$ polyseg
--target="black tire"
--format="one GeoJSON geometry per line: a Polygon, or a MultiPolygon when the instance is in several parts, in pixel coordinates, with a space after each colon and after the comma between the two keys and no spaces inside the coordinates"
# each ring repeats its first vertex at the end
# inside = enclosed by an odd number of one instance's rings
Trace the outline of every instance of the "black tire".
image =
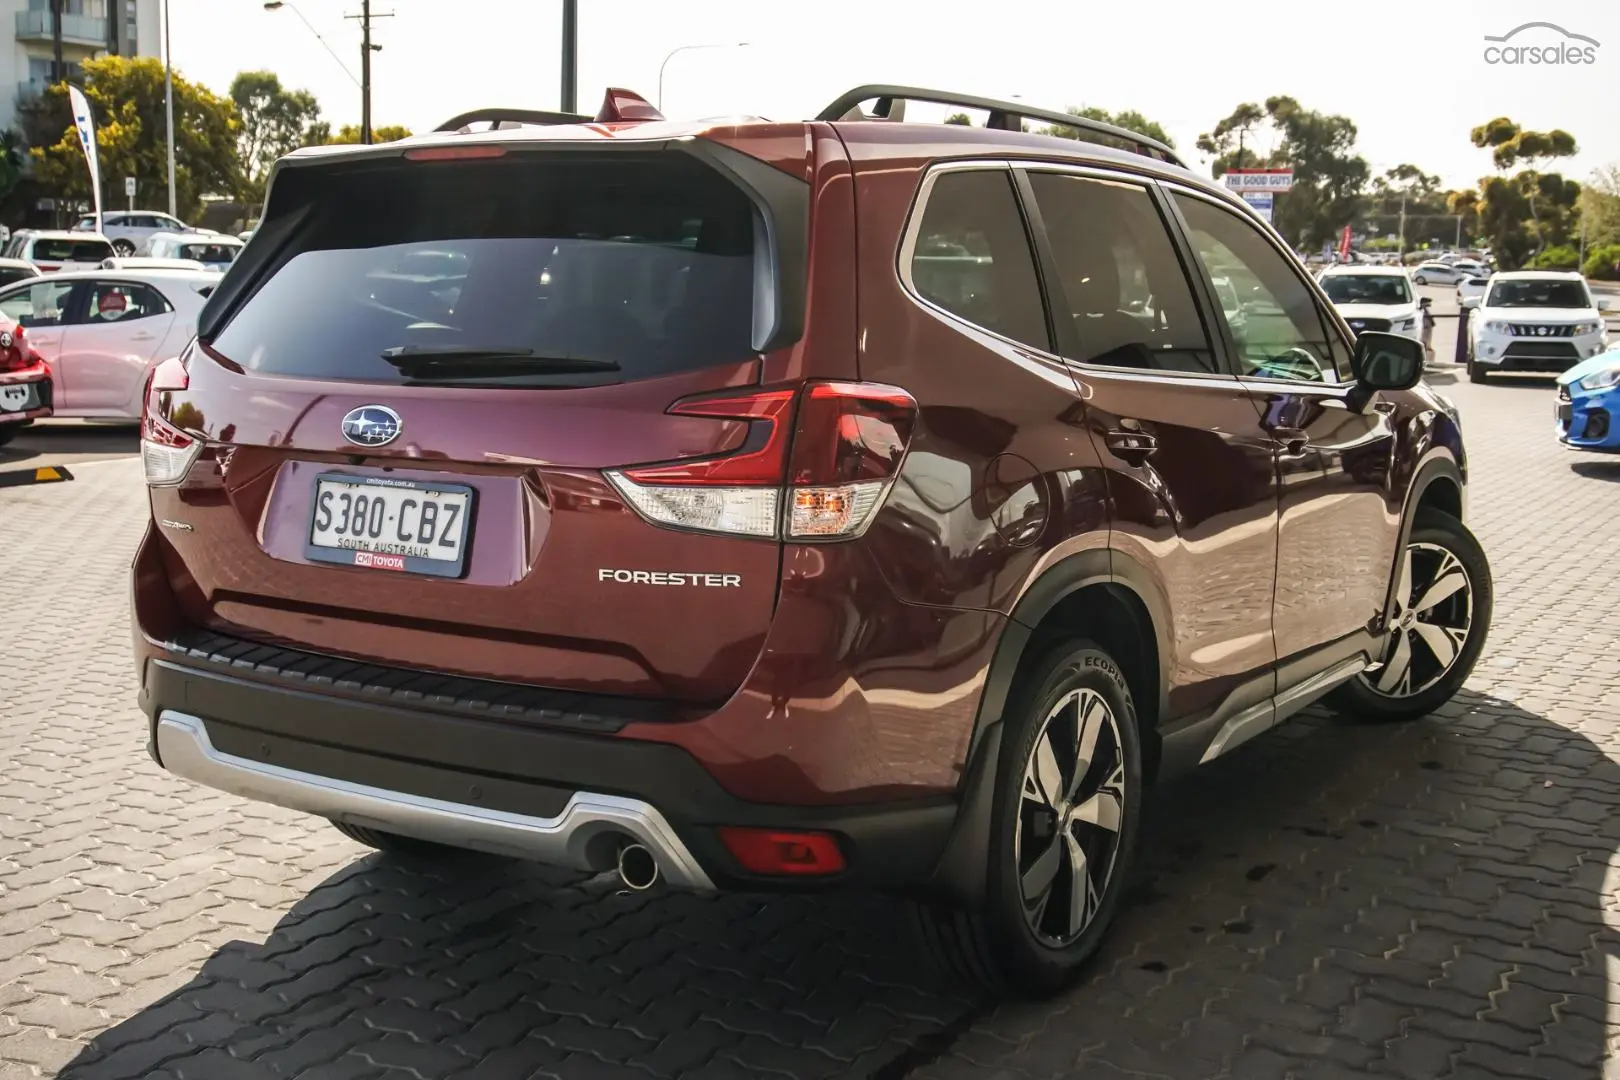
{"type": "Polygon", "coordinates": [[[11,442],[27,424],[14,423],[12,424],[0,425],[0,447],[3,447],[11,442]]]}
{"type": "Polygon", "coordinates": [[[425,840],[332,820],[331,824],[346,837],[384,853],[416,860],[476,857],[478,853],[425,840]]]}
{"type": "Polygon", "coordinates": [[[128,257],[134,255],[136,248],[135,244],[127,238],[119,238],[111,241],[111,246],[115,254],[120,257],[128,257]]]}
{"type": "Polygon", "coordinates": [[[1471,357],[1467,360],[1467,370],[1469,381],[1475,384],[1483,384],[1487,382],[1488,376],[1485,367],[1471,357]]]}
{"type": "MultiPolygon", "coordinates": [[[[1430,685],[1402,697],[1379,691],[1380,672],[1359,676],[1335,690],[1328,703],[1353,718],[1382,722],[1405,721],[1425,716],[1454,697],[1477,663],[1487,639],[1493,608],[1493,587],[1488,559],[1472,532],[1457,518],[1436,509],[1419,509],[1402,560],[1416,548],[1431,552],[1439,550],[1449,553],[1464,570],[1467,596],[1467,626],[1455,656],[1430,685]]],[[[1437,655],[1424,644],[1422,634],[1406,629],[1391,632],[1390,651],[1393,657],[1398,634],[1407,635],[1409,666],[1416,672],[1420,651],[1425,651],[1430,661],[1439,662],[1437,655]]],[[[1462,608],[1454,593],[1444,602],[1449,608],[1443,615],[1452,615],[1462,608]]],[[[1417,596],[1398,597],[1401,612],[1410,611],[1417,596]]],[[[1427,623],[1420,611],[1414,618],[1432,628],[1442,620],[1427,623]]],[[[1412,593],[1426,585],[1414,581],[1412,593]]]]}
{"type": "Polygon", "coordinates": [[[976,912],[919,903],[915,909],[922,940],[938,965],[961,982],[999,996],[1045,997],[1064,988],[1096,951],[1118,910],[1138,842],[1142,788],[1141,744],[1131,693],[1119,668],[1107,653],[1089,641],[1073,641],[1054,647],[1041,660],[1004,716],[992,817],[985,905],[976,912]],[[1059,819],[1066,822],[1065,842],[1039,834],[1032,823],[1030,834],[1041,851],[1027,869],[1054,852],[1055,868],[1033,918],[1038,926],[1056,899],[1055,917],[1062,920],[1073,893],[1058,890],[1060,879],[1072,886],[1077,880],[1069,852],[1077,847],[1110,867],[1080,932],[1068,940],[1041,940],[1026,913],[1022,888],[1020,843],[1025,822],[1044,812],[1040,798],[1025,798],[1025,776],[1038,740],[1048,728],[1068,730],[1062,711],[1068,701],[1091,710],[1099,699],[1112,717],[1100,720],[1090,765],[1073,782],[1065,775],[1061,787],[1078,789],[1059,819]],[[1117,807],[1119,829],[1117,834],[1070,813],[1104,799],[1117,807]],[[1121,782],[1099,784],[1095,796],[1082,799],[1096,774],[1105,772],[1121,782]]]}
{"type": "Polygon", "coordinates": [[[1421,275],[1416,275],[1413,280],[1416,285],[1427,285],[1427,279],[1421,275]]]}

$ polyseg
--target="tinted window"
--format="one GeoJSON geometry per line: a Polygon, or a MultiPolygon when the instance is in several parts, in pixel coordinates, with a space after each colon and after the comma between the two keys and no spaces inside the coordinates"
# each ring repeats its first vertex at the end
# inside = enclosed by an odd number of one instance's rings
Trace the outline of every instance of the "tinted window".
{"type": "Polygon", "coordinates": [[[219,243],[204,243],[181,244],[176,257],[215,264],[232,262],[240,250],[238,246],[219,243]]]}
{"type": "Polygon", "coordinates": [[[1176,201],[1186,219],[1192,243],[1208,274],[1228,277],[1237,291],[1241,313],[1235,319],[1223,312],[1236,348],[1240,375],[1319,382],[1338,382],[1332,338],[1317,306],[1315,296],[1287,257],[1278,252],[1256,227],[1238,215],[1198,198],[1176,195],[1176,201]]]}
{"type": "Polygon", "coordinates": [[[35,277],[36,274],[28,270],[17,267],[2,267],[0,271],[0,286],[35,277]]]}
{"type": "Polygon", "coordinates": [[[1584,283],[1579,281],[1554,279],[1534,280],[1499,280],[1490,287],[1486,307],[1589,308],[1593,306],[1584,283]]]}
{"type": "Polygon", "coordinates": [[[603,159],[516,158],[424,166],[412,163],[328,173],[304,188],[288,184],[286,198],[308,198],[310,215],[289,244],[290,255],[215,338],[215,348],[245,367],[262,372],[382,382],[404,378],[381,354],[396,347],[532,353],[536,357],[608,361],[621,367],[613,373],[522,374],[507,381],[548,385],[632,380],[739,360],[752,353],[756,240],[754,207],[739,189],[684,154],[624,155],[603,159]]]}
{"type": "Polygon", "coordinates": [[[1319,281],[1329,299],[1336,303],[1394,305],[1409,303],[1413,298],[1405,275],[1362,275],[1338,274],[1323,276],[1319,281]]]}
{"type": "Polygon", "coordinates": [[[1033,173],[1030,177],[1058,271],[1058,289],[1076,329],[1082,362],[1111,366],[1210,373],[1216,371],[1214,356],[1185,274],[1163,220],[1148,191],[1140,185],[1051,173],[1033,173]]]}
{"type": "Polygon", "coordinates": [[[21,326],[28,327],[55,326],[64,322],[74,282],[42,281],[30,287],[19,289],[0,300],[0,311],[21,326]]]}
{"type": "Polygon", "coordinates": [[[92,283],[84,321],[95,326],[113,322],[128,322],[164,313],[172,309],[156,290],[140,283],[98,281],[92,283]]]}
{"type": "Polygon", "coordinates": [[[984,170],[943,172],[935,180],[920,223],[911,265],[912,281],[920,296],[978,326],[1041,349],[1050,349],[1041,295],[1028,238],[1007,170],[984,170]]]}
{"type": "Polygon", "coordinates": [[[45,238],[34,241],[32,256],[33,261],[100,263],[103,259],[113,255],[110,245],[104,240],[86,240],[63,238],[45,238]]]}

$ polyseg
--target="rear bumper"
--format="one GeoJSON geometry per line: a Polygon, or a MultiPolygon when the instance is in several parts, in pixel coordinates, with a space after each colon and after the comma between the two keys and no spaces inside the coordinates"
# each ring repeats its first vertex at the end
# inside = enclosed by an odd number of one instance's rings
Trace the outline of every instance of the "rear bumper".
{"type": "Polygon", "coordinates": [[[624,837],[633,837],[652,851],[665,878],[688,887],[767,890],[857,884],[893,892],[911,891],[931,877],[950,834],[958,807],[953,797],[913,799],[871,806],[801,807],[747,803],[729,794],[684,750],[674,745],[454,716],[392,704],[300,691],[196,668],[168,658],[145,663],[140,703],[150,720],[150,751],[161,766],[194,782],[289,808],[406,835],[584,870],[608,870],[624,837]],[[744,871],[721,842],[716,829],[729,826],[829,832],[837,838],[848,867],[838,875],[809,878],[762,876],[744,871]]]}

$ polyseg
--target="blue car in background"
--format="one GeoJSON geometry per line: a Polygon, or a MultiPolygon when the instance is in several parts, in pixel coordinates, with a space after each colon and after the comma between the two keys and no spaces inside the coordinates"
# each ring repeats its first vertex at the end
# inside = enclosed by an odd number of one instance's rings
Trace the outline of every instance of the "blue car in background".
{"type": "Polygon", "coordinates": [[[1559,440],[1567,446],[1583,450],[1620,453],[1620,341],[1606,350],[1583,361],[1558,376],[1556,413],[1559,440]]]}

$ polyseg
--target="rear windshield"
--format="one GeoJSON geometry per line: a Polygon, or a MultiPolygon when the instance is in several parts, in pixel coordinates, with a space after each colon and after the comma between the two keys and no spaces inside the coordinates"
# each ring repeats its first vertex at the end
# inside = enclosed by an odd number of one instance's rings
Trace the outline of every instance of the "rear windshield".
{"type": "MultiPolygon", "coordinates": [[[[715,172],[679,153],[586,158],[537,157],[361,166],[312,178],[291,193],[309,192],[310,215],[290,246],[294,252],[215,336],[214,348],[250,370],[275,374],[389,383],[407,380],[381,356],[388,349],[525,351],[535,357],[600,361],[619,366],[611,372],[480,375],[478,382],[554,385],[627,381],[739,360],[752,353],[756,214],[746,195],[715,172]]],[[[284,182],[302,180],[290,169],[284,182]]]]}
{"type": "Polygon", "coordinates": [[[1592,303],[1583,282],[1571,280],[1543,279],[1498,280],[1491,286],[1486,307],[1505,307],[1591,308],[1592,303]]]}
{"type": "Polygon", "coordinates": [[[35,261],[100,263],[104,259],[113,255],[110,244],[103,240],[88,240],[43,238],[35,241],[32,256],[35,261]]]}
{"type": "Polygon", "coordinates": [[[17,267],[2,267],[0,271],[0,286],[6,285],[26,279],[31,279],[37,275],[29,270],[17,267]]]}
{"type": "Polygon", "coordinates": [[[204,263],[231,263],[240,250],[239,246],[213,243],[182,244],[176,258],[195,260],[204,263]]]}

